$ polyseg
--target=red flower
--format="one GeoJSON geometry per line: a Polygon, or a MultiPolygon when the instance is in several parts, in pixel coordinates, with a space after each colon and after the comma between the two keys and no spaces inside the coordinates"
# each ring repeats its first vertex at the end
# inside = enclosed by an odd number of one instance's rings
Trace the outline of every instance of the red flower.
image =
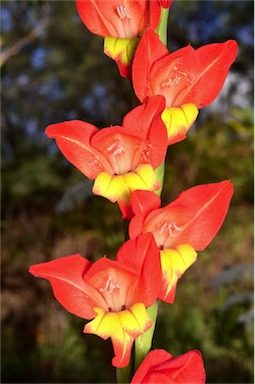
{"type": "Polygon", "coordinates": [[[64,257],[48,262],[31,266],[29,271],[34,275],[49,280],[56,298],[64,308],[73,314],[88,320],[95,319],[85,325],[84,332],[95,334],[104,339],[111,338],[115,355],[111,363],[117,367],[123,367],[128,364],[133,341],[144,332],[151,327],[152,323],[145,308],[150,306],[157,300],[160,288],[161,271],[159,253],[152,234],[145,234],[123,244],[117,253],[116,262],[104,257],[93,264],[78,254],[64,257]]]}
{"type": "Polygon", "coordinates": [[[164,108],[164,99],[161,95],[150,99],[130,112],[124,117],[123,125],[100,129],[88,123],[76,120],[50,125],[46,130],[46,134],[51,138],[55,138],[58,146],[61,151],[68,160],[90,179],[95,179],[93,190],[94,194],[103,196],[113,202],[118,202],[123,214],[123,218],[130,218],[132,214],[130,199],[132,191],[137,189],[154,191],[160,188],[160,184],[157,179],[154,171],[164,160],[167,147],[167,136],[165,127],[160,117],[164,108]]]}
{"type": "Polygon", "coordinates": [[[147,31],[143,36],[136,52],[133,64],[133,82],[135,93],[142,103],[148,96],[157,95],[161,95],[165,96],[166,102],[166,109],[163,114],[162,118],[168,128],[169,145],[184,139],[187,131],[196,119],[199,109],[213,102],[219,93],[223,85],[231,65],[234,61],[236,57],[238,48],[237,43],[233,40],[229,40],[223,43],[218,43],[205,45],[196,50],[189,45],[172,53],[161,43],[157,34],[152,31],[147,31]]]}
{"type": "Polygon", "coordinates": [[[162,277],[162,286],[159,298],[164,301],[171,303],[174,302],[176,287],[178,280],[189,266],[195,262],[197,256],[196,251],[203,251],[215,236],[219,230],[226,216],[231,198],[233,194],[233,185],[228,181],[223,181],[219,183],[195,186],[183,192],[170,204],[160,209],[160,199],[157,195],[144,191],[137,191],[133,193],[132,200],[132,207],[135,214],[130,223],[129,230],[131,239],[139,234],[149,232],[153,233],[155,240],[160,250],[161,255],[162,277]]]}
{"type": "Polygon", "coordinates": [[[158,25],[160,16],[160,6],[157,1],[145,0],[92,0],[76,0],[78,12],[85,26],[93,33],[101,36],[105,38],[104,52],[116,61],[119,67],[121,75],[125,77],[131,77],[131,66],[135,50],[143,33],[147,28],[156,29],[158,25]]]}
{"type": "Polygon", "coordinates": [[[135,374],[130,384],[154,383],[157,384],[169,383],[196,384],[204,384],[206,379],[206,375],[202,358],[201,353],[196,350],[189,351],[182,355],[173,358],[172,355],[164,350],[160,349],[149,352],[135,374]]]}

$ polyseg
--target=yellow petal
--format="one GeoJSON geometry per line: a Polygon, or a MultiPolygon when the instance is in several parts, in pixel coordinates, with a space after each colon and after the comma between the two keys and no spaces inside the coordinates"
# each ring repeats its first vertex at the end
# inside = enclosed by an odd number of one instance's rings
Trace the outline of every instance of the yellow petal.
{"type": "Polygon", "coordinates": [[[97,316],[92,321],[85,325],[84,332],[87,333],[91,333],[95,334],[99,336],[103,339],[105,340],[110,337],[116,332],[115,336],[121,340],[124,338],[124,332],[121,326],[119,319],[119,313],[117,312],[106,312],[101,308],[93,308],[93,309],[97,314],[97,316]]]}
{"type": "Polygon", "coordinates": [[[166,108],[162,113],[161,117],[166,126],[168,134],[168,141],[169,145],[176,143],[183,140],[186,136],[187,131],[192,125],[196,119],[198,114],[198,110],[196,106],[192,103],[188,103],[181,106],[182,107],[178,107],[166,108]]]}
{"type": "Polygon", "coordinates": [[[109,337],[111,338],[115,355],[112,361],[113,366],[122,367],[128,365],[130,358],[131,350],[134,339],[150,328],[152,322],[149,318],[145,307],[143,303],[136,303],[128,309],[118,312],[106,312],[100,308],[93,308],[97,315],[95,319],[85,325],[84,330],[85,333],[96,334],[105,340],[109,337]]]}
{"type": "Polygon", "coordinates": [[[93,188],[93,193],[104,197],[108,199],[113,202],[121,201],[125,204],[130,204],[131,193],[135,190],[149,190],[153,191],[160,188],[160,183],[157,181],[155,173],[153,169],[150,165],[141,165],[134,171],[121,175],[111,175],[107,172],[102,172],[96,177],[95,182],[93,188]]]}
{"type": "Polygon", "coordinates": [[[120,312],[120,320],[123,328],[127,334],[128,334],[135,339],[151,327],[152,323],[148,315],[145,307],[143,303],[136,303],[129,308],[129,310],[124,311],[120,312]]]}
{"type": "Polygon", "coordinates": [[[130,190],[130,191],[141,190],[149,190],[153,191],[158,189],[160,188],[160,184],[157,179],[155,173],[153,169],[150,165],[140,165],[136,170],[136,172],[131,172],[124,175],[127,184],[130,190]]]}
{"type": "Polygon", "coordinates": [[[123,175],[111,175],[107,172],[102,172],[96,177],[93,188],[93,193],[104,197],[108,199],[113,202],[120,200],[127,201],[130,196],[130,191],[124,178],[123,175]]]}
{"type": "Polygon", "coordinates": [[[182,244],[184,245],[179,245],[171,249],[165,249],[160,252],[162,272],[164,285],[165,296],[169,295],[170,291],[175,288],[176,284],[177,284],[178,280],[189,267],[195,262],[197,258],[197,254],[195,250],[188,244],[182,244]]]}
{"type": "Polygon", "coordinates": [[[107,55],[116,61],[120,61],[125,65],[131,64],[138,44],[140,40],[140,38],[131,39],[121,38],[116,38],[109,36],[107,36],[104,40],[104,51],[106,55],[107,55]]]}

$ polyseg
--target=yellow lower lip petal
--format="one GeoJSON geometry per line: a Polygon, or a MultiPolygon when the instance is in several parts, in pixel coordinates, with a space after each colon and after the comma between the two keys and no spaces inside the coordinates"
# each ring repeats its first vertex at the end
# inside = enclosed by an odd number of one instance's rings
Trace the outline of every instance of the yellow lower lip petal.
{"type": "Polygon", "coordinates": [[[176,143],[185,139],[187,132],[192,125],[196,119],[198,114],[198,110],[196,106],[192,103],[183,104],[181,107],[166,108],[161,115],[162,119],[166,126],[168,134],[168,144],[170,145],[176,143]]]}
{"type": "Polygon", "coordinates": [[[135,51],[140,40],[140,38],[131,39],[123,38],[116,38],[109,36],[107,36],[104,40],[104,51],[106,55],[107,55],[116,61],[120,61],[125,65],[131,64],[132,63],[135,52],[135,51]]]}
{"type": "Polygon", "coordinates": [[[134,339],[150,328],[152,322],[149,318],[145,307],[143,303],[135,303],[128,309],[118,312],[106,312],[100,308],[93,308],[97,315],[94,320],[85,325],[84,329],[84,333],[95,334],[105,340],[110,337],[112,341],[115,355],[112,361],[113,366],[122,367],[128,365],[130,358],[131,350],[134,339]]]}
{"type": "MultiPolygon", "coordinates": [[[[160,252],[162,272],[162,277],[163,289],[164,293],[163,295],[165,299],[171,294],[171,290],[175,292],[176,285],[178,280],[189,267],[195,262],[197,258],[197,254],[195,250],[188,244],[183,244],[175,247],[171,249],[165,249],[160,252]]],[[[161,293],[161,299],[162,297],[162,291],[161,293]]]]}
{"type": "Polygon", "coordinates": [[[93,189],[93,193],[104,197],[108,199],[113,202],[120,201],[126,204],[130,204],[131,193],[136,190],[150,190],[154,191],[160,188],[160,184],[157,180],[153,168],[149,165],[141,165],[134,171],[121,175],[111,175],[106,172],[101,172],[97,177],[94,184],[93,189]]]}
{"type": "Polygon", "coordinates": [[[108,199],[113,202],[120,200],[127,201],[130,195],[130,191],[124,179],[123,175],[111,175],[106,172],[101,172],[95,180],[93,188],[93,193],[104,197],[108,199]]]}

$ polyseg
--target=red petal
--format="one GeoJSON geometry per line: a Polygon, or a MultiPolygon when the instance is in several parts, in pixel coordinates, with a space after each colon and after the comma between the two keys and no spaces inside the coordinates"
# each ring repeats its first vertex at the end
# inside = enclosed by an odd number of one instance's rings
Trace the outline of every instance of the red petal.
{"type": "Polygon", "coordinates": [[[221,43],[210,44],[203,46],[196,50],[196,54],[201,64],[201,69],[195,80],[190,85],[179,101],[179,105],[190,102],[194,104],[199,108],[201,108],[213,102],[222,88],[226,78],[230,67],[237,57],[238,46],[235,40],[229,40],[227,42],[221,43]]]}
{"type": "Polygon", "coordinates": [[[163,96],[155,96],[148,99],[141,105],[137,107],[132,110],[124,117],[122,125],[129,133],[142,138],[145,139],[149,137],[152,124],[156,121],[156,123],[161,120],[160,117],[165,107],[165,102],[163,96]]]}
{"type": "Polygon", "coordinates": [[[189,351],[182,355],[172,358],[172,355],[163,350],[154,350],[149,353],[144,360],[131,381],[131,384],[144,383],[181,383],[188,384],[193,383],[200,384],[204,384],[206,379],[206,375],[201,354],[199,351],[195,350],[189,351]]]}
{"type": "Polygon", "coordinates": [[[159,0],[159,2],[163,8],[169,8],[172,4],[173,0],[159,0]]]}
{"type": "Polygon", "coordinates": [[[122,219],[125,220],[130,220],[132,218],[134,214],[132,209],[130,205],[128,205],[125,203],[121,201],[118,201],[118,204],[122,214],[122,219]]]}
{"type": "Polygon", "coordinates": [[[101,2],[101,8],[96,1],[86,0],[76,0],[77,9],[80,17],[85,25],[91,32],[104,37],[108,35],[114,36],[116,32],[111,20],[114,15],[114,10],[112,6],[109,7],[109,2],[105,3],[106,2],[101,2]],[[111,14],[110,19],[108,14],[106,13],[111,14]]]}
{"type": "Polygon", "coordinates": [[[131,200],[134,213],[140,213],[144,215],[146,215],[151,211],[160,207],[161,203],[161,200],[159,196],[154,193],[150,191],[142,191],[136,190],[138,191],[133,192],[131,200]]]}
{"type": "Polygon", "coordinates": [[[31,266],[29,272],[35,276],[47,279],[51,284],[55,296],[62,306],[70,312],[82,318],[89,319],[95,317],[94,307],[103,306],[101,295],[83,280],[83,274],[88,271],[91,265],[91,262],[77,254],[60,258],[47,262],[31,266]]]}
{"type": "Polygon", "coordinates": [[[139,100],[142,102],[149,96],[152,96],[153,94],[150,88],[149,80],[152,67],[152,65],[156,62],[169,54],[169,52],[165,46],[160,41],[158,35],[151,30],[147,30],[144,34],[139,44],[134,58],[132,70],[134,90],[139,100]]]}
{"type": "Polygon", "coordinates": [[[108,257],[104,257],[102,258],[101,258],[93,264],[84,276],[84,281],[88,281],[90,279],[96,274],[110,268],[114,268],[114,269],[130,273],[131,275],[132,280],[134,275],[138,275],[136,269],[135,271],[132,265],[126,264],[113,260],[106,258],[108,257]]]}
{"type": "Polygon", "coordinates": [[[185,353],[185,354],[173,358],[162,368],[162,373],[173,379],[175,383],[184,383],[188,384],[193,383],[200,384],[204,384],[206,380],[206,375],[203,362],[201,353],[197,350],[193,350],[185,353]]]}
{"type": "Polygon", "coordinates": [[[84,174],[93,180],[103,169],[102,162],[105,167],[105,159],[91,147],[90,142],[93,136],[98,132],[98,128],[88,123],[77,120],[74,120],[51,125],[47,127],[46,132],[49,138],[54,138],[60,150],[67,159],[84,174]]]}
{"type": "Polygon", "coordinates": [[[161,115],[164,109],[165,104],[163,96],[155,96],[148,99],[146,102],[134,109],[125,116],[123,120],[123,127],[128,131],[134,135],[142,138],[147,141],[147,147],[145,141],[145,146],[141,158],[141,163],[145,163],[143,159],[148,159],[153,168],[155,168],[161,164],[165,157],[167,148],[167,132],[164,123],[162,122],[161,115]]]}
{"type": "Polygon", "coordinates": [[[148,371],[155,369],[153,368],[157,369],[158,364],[163,364],[172,358],[172,355],[166,351],[162,349],[155,349],[157,350],[150,351],[145,358],[138,369],[133,378],[130,384],[138,384],[146,382],[144,380],[148,371]]]}
{"type": "Polygon", "coordinates": [[[134,191],[131,197],[131,201],[132,209],[134,213],[134,216],[130,222],[129,227],[129,234],[130,238],[134,238],[143,232],[143,223],[147,215],[152,211],[159,208],[161,204],[160,198],[154,193],[150,191],[134,191]]]}
{"type": "Polygon", "coordinates": [[[137,272],[139,278],[134,300],[137,302],[142,302],[147,307],[153,304],[158,297],[159,291],[161,287],[161,268],[159,251],[157,247],[152,234],[148,233],[139,236],[136,238],[125,242],[119,250],[116,257],[117,261],[126,264],[137,272]]]}

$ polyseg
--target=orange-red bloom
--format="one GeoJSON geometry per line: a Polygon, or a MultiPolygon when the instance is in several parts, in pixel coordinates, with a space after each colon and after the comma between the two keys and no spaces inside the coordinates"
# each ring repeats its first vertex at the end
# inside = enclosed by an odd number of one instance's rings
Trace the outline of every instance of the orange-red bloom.
{"type": "Polygon", "coordinates": [[[164,160],[167,147],[167,134],[161,116],[164,106],[164,98],[160,96],[155,96],[131,111],[124,117],[122,126],[116,126],[100,129],[88,123],[76,120],[51,125],[46,129],[46,133],[50,138],[54,138],[60,150],[68,160],[90,179],[95,179],[93,191],[96,195],[103,196],[113,202],[118,202],[123,214],[123,218],[131,218],[132,214],[130,199],[132,191],[138,189],[155,191],[160,188],[160,184],[156,177],[154,171],[164,160]]]}
{"type": "Polygon", "coordinates": [[[162,271],[162,286],[159,298],[162,300],[170,303],[174,302],[176,287],[178,280],[190,265],[196,261],[197,254],[196,251],[203,251],[215,236],[219,230],[226,216],[231,198],[233,194],[233,185],[228,181],[223,181],[218,183],[195,186],[183,192],[171,203],[159,209],[161,202],[158,196],[147,191],[137,191],[133,193],[132,200],[132,205],[135,215],[130,223],[129,230],[131,239],[139,234],[149,232],[153,233],[155,240],[160,250],[162,271]]]}
{"type": "Polygon", "coordinates": [[[158,26],[160,15],[160,6],[157,1],[145,0],[122,0],[121,2],[117,0],[76,0],[78,12],[85,26],[93,33],[101,36],[105,38],[104,52],[110,57],[114,59],[118,64],[121,75],[125,77],[131,77],[131,66],[135,50],[144,31],[149,28],[155,30],[158,26]]]}
{"type": "Polygon", "coordinates": [[[230,40],[223,43],[218,43],[205,45],[195,50],[190,45],[171,53],[166,48],[161,42],[157,34],[152,31],[146,31],[142,38],[135,55],[132,71],[134,90],[141,103],[149,96],[156,95],[163,95],[166,100],[166,108],[162,116],[168,130],[169,144],[175,143],[184,139],[188,130],[195,120],[198,113],[198,109],[202,108],[213,102],[219,93],[223,85],[231,65],[236,58],[238,47],[236,41],[230,40]]]}
{"type": "Polygon", "coordinates": [[[71,255],[40,264],[31,266],[30,271],[33,275],[47,279],[51,284],[56,299],[70,312],[84,319],[93,320],[85,325],[84,332],[95,334],[104,339],[111,338],[115,355],[111,363],[117,367],[125,367],[129,362],[132,345],[135,339],[151,327],[152,323],[145,309],[150,306],[157,300],[160,288],[161,271],[159,251],[151,234],[146,234],[128,241],[119,249],[115,262],[105,257],[93,263],[79,255],[71,255]]]}
{"type": "Polygon", "coordinates": [[[158,384],[168,383],[176,384],[180,383],[185,384],[204,384],[206,380],[206,375],[202,358],[201,353],[196,350],[189,351],[182,355],[173,358],[172,355],[164,350],[159,349],[152,351],[147,355],[135,374],[131,382],[133,384],[153,383],[158,384]]]}

